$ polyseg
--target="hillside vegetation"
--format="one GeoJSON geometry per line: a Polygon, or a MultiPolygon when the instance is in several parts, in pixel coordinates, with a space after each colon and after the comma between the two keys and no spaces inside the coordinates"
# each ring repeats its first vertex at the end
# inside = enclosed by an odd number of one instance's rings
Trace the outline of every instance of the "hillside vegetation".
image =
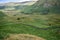
{"type": "Polygon", "coordinates": [[[25,8],[26,10],[21,11],[24,13],[29,13],[27,14],[32,13],[41,13],[39,14],[43,13],[42,14],[55,13],[60,13],[60,0],[38,0],[35,4],[27,8],[25,8]]]}
{"type": "MultiPolygon", "coordinates": [[[[19,38],[20,36],[18,34],[29,34],[29,35],[35,35],[36,36],[44,38],[45,40],[60,40],[60,1],[59,0],[56,0],[56,1],[55,0],[38,0],[36,3],[31,6],[30,6],[21,10],[22,12],[19,11],[19,10],[6,10],[5,14],[3,10],[2,12],[0,11],[0,40],[11,40],[12,39],[12,36],[11,36],[11,39],[8,39],[12,33],[14,37],[13,38],[15,37],[14,34],[17,34],[19,37],[16,38],[19,38]],[[13,13],[14,15],[12,15],[13,13]],[[6,14],[6,13],[8,13],[6,14]],[[15,14],[15,13],[17,13],[15,14]],[[7,15],[7,14],[9,14],[7,15]],[[43,14],[43,15],[42,14],[43,14]]],[[[20,6],[17,6],[16,9],[21,9],[19,8],[20,6]]],[[[13,39],[13,40],[20,40],[20,39],[13,39]]],[[[27,40],[27,39],[24,39],[24,40],[27,40]]],[[[23,7],[21,6],[23,8],[23,7]]],[[[14,8],[14,7],[13,8],[14,8]]],[[[26,37],[26,36],[25,36],[26,37]]],[[[31,38],[31,37],[30,37],[31,38]]]]}

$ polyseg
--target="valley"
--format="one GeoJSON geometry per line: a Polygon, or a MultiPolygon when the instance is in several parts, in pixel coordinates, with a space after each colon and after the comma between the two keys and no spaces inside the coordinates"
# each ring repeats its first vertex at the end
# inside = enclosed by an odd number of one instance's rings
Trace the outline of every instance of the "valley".
{"type": "MultiPolygon", "coordinates": [[[[55,1],[53,1],[54,3],[49,3],[52,2],[52,0],[51,1],[47,0],[47,4],[49,2],[48,6],[46,6],[45,2],[46,4],[46,0],[42,0],[34,1],[34,0],[31,2],[32,1],[22,2],[20,5],[20,2],[14,3],[12,2],[11,4],[11,2],[6,4],[2,4],[6,7],[1,7],[0,9],[0,40],[36,40],[34,39],[39,40],[60,40],[60,14],[58,10],[60,10],[57,8],[60,8],[59,5],[57,7],[55,4],[55,1]],[[47,7],[49,8],[46,8],[47,7]]],[[[1,6],[1,3],[0,5],[1,6]]]]}

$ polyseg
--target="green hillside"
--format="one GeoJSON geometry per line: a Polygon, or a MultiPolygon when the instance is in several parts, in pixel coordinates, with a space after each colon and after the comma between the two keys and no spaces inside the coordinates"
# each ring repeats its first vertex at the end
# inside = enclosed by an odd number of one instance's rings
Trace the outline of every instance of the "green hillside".
{"type": "Polygon", "coordinates": [[[13,6],[3,5],[4,6],[0,6],[0,10],[22,10],[27,7],[29,7],[29,5],[18,5],[14,6],[13,4],[13,6]]]}
{"type": "MultiPolygon", "coordinates": [[[[5,10],[3,9],[2,12],[0,11],[0,40],[5,40],[6,38],[9,38],[9,35],[11,35],[11,34],[29,34],[29,35],[35,35],[36,36],[44,38],[45,40],[60,40],[60,1],[59,0],[39,0],[39,1],[37,1],[36,3],[31,6],[21,5],[21,6],[6,6],[6,9],[8,9],[8,10],[5,10]],[[12,9],[15,8],[14,10],[9,10],[11,7],[12,9]],[[22,12],[20,12],[20,8],[22,10],[22,12]],[[45,14],[45,15],[41,15],[41,14],[45,14]],[[7,16],[6,13],[8,14],[7,16]],[[6,12],[4,13],[4,11],[6,12]],[[12,14],[14,14],[13,16],[12,14]],[[8,15],[10,15],[9,17],[8,15]],[[26,7],[26,8],[25,7],[26,7]],[[4,11],[3,11],[4,10],[4,11]],[[12,11],[13,11],[13,12],[12,11]],[[19,12],[18,12],[19,11],[19,12]],[[16,14],[15,13],[16,13],[16,14]]],[[[15,40],[14,38],[13,40],[15,40]]],[[[18,40],[18,39],[15,39],[18,40]]],[[[19,36],[20,37],[20,36],[19,36]]],[[[31,38],[31,37],[30,37],[31,38]]],[[[11,40],[11,39],[10,40],[11,40]]],[[[25,40],[26,40],[26,39],[25,40]]]]}
{"type": "Polygon", "coordinates": [[[54,14],[53,15],[50,15],[50,14],[49,15],[43,15],[43,16],[39,15],[37,16],[32,15],[33,16],[27,17],[28,18],[20,16],[19,17],[16,16],[16,17],[6,17],[6,16],[4,16],[5,14],[3,12],[0,12],[1,15],[2,15],[0,21],[1,24],[0,24],[0,40],[4,40],[5,37],[8,37],[10,34],[30,34],[30,35],[35,35],[46,39],[46,40],[60,40],[60,21],[59,20],[60,20],[60,18],[59,18],[60,16],[59,15],[54,15],[54,14]],[[49,18],[49,20],[46,20],[46,17],[45,16],[47,16],[49,18]],[[20,19],[15,19],[15,18],[19,18],[20,17],[20,19]],[[2,19],[2,18],[5,18],[5,19],[2,19]],[[49,27],[46,27],[46,26],[49,26],[49,27]],[[36,26],[38,25],[39,27],[36,26]],[[53,18],[51,18],[53,16],[53,18]],[[34,19],[33,21],[32,19],[34,19]],[[54,20],[56,20],[55,22],[54,20]],[[32,24],[31,26],[30,24],[32,24]],[[53,19],[51,20],[51,19],[53,19]],[[2,20],[4,20],[2,21],[2,20]],[[44,22],[46,22],[44,23],[44,22]],[[43,26],[43,25],[45,25],[43,26]],[[54,15],[54,16],[53,15],[54,15]],[[44,16],[44,17],[43,16],[44,16]],[[6,17],[6,18],[5,17],[6,17]],[[45,18],[44,17],[45,17],[45,18]],[[50,18],[51,18],[51,19],[50,18]],[[29,20],[28,20],[29,19],[29,20]],[[46,21],[45,21],[46,20],[46,21]],[[57,25],[56,25],[57,24],[57,25]],[[39,25],[40,25],[40,26],[39,25]]]}
{"type": "Polygon", "coordinates": [[[50,13],[60,13],[60,0],[38,0],[35,4],[27,8],[25,8],[27,9],[22,11],[22,12],[27,13],[41,13],[45,14],[50,13]]]}
{"type": "Polygon", "coordinates": [[[8,38],[9,34],[29,34],[34,35],[45,38],[47,40],[59,40],[60,38],[60,33],[59,32],[60,28],[55,28],[57,27],[51,28],[53,27],[50,28],[42,29],[29,26],[28,26],[21,24],[10,23],[6,23],[3,27],[0,27],[0,40],[1,40],[5,39],[3,38],[7,36],[8,38]]]}

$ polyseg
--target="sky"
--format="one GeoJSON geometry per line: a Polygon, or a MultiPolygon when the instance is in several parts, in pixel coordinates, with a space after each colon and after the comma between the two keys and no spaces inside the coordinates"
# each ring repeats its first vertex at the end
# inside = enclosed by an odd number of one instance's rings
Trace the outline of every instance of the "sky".
{"type": "Polygon", "coordinates": [[[32,1],[30,0],[0,0],[0,3],[4,3],[11,2],[19,2],[28,1],[32,1]]]}

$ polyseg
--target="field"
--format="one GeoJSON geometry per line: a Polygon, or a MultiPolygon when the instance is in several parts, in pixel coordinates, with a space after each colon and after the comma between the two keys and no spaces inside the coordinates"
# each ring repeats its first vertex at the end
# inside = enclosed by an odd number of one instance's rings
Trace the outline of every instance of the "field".
{"type": "Polygon", "coordinates": [[[36,3],[32,4],[35,0],[31,1],[21,2],[21,4],[20,6],[20,2],[15,2],[17,3],[13,2],[9,2],[5,4],[6,3],[0,4],[0,40],[60,40],[60,1],[58,0],[38,0],[36,3]],[[28,4],[30,3],[33,5],[28,4]]]}
{"type": "Polygon", "coordinates": [[[27,34],[34,35],[45,38],[47,40],[59,40],[60,39],[59,36],[60,36],[57,32],[60,28],[56,28],[46,29],[42,29],[29,26],[28,26],[21,24],[12,23],[8,23],[3,26],[5,27],[1,27],[0,30],[0,40],[2,40],[2,39],[10,34],[27,34]]]}
{"type": "MultiPolygon", "coordinates": [[[[28,34],[33,35],[44,38],[44,39],[49,40],[60,40],[60,30],[59,32],[60,28],[60,27],[53,27],[49,26],[47,21],[46,20],[48,19],[48,15],[39,15],[35,14],[31,15],[22,14],[18,15],[8,16],[4,17],[6,19],[2,19],[5,20],[1,22],[3,23],[0,23],[0,40],[4,40],[4,38],[9,36],[11,34],[28,34]]],[[[49,15],[50,15],[50,14],[49,13],[49,15]]],[[[0,21],[1,21],[1,20],[0,19],[0,21]]]]}

